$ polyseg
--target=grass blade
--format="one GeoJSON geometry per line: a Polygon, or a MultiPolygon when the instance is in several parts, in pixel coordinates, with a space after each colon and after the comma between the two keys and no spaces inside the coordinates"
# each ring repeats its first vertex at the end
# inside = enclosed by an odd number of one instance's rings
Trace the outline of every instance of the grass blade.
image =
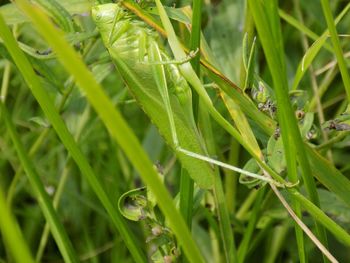
{"type": "MultiPolygon", "coordinates": [[[[315,40],[315,41],[304,56],[302,60],[299,64],[297,71],[295,75],[294,81],[292,86],[292,90],[293,90],[297,89],[300,82],[302,78],[307,71],[307,70],[323,46],[327,47],[326,42],[326,41],[329,36],[329,30],[326,30],[321,36],[316,39],[315,40]]],[[[335,25],[339,23],[341,19],[345,16],[350,9],[350,4],[348,4],[337,17],[334,21],[335,25]]]]}
{"type": "Polygon", "coordinates": [[[345,90],[347,94],[348,100],[349,102],[350,100],[350,78],[347,67],[344,57],[342,49],[340,45],[338,34],[336,30],[335,24],[331,10],[331,8],[328,0],[321,0],[323,12],[326,19],[327,24],[331,39],[340,70],[344,85],[345,90]]]}
{"type": "Polygon", "coordinates": [[[6,243],[14,259],[18,262],[24,262],[33,263],[35,262],[32,257],[26,242],[23,237],[20,229],[16,221],[11,212],[10,208],[7,206],[2,188],[0,186],[0,209],[1,213],[0,220],[0,228],[2,235],[2,237],[6,243]]]}
{"type": "MultiPolygon", "coordinates": [[[[270,1],[266,4],[264,9],[261,2],[251,0],[249,3],[260,38],[273,80],[277,100],[278,116],[282,133],[282,139],[286,155],[288,174],[290,180],[294,182],[298,180],[297,169],[297,162],[296,158],[298,153],[298,160],[302,170],[303,179],[308,193],[312,201],[319,206],[319,200],[314,180],[311,173],[311,169],[307,157],[303,148],[303,143],[288,96],[288,86],[285,63],[284,62],[283,46],[281,34],[280,24],[278,20],[278,13],[276,1],[270,1]],[[299,150],[296,149],[296,145],[299,145],[299,150]]],[[[301,230],[296,225],[296,231],[298,243],[299,256],[301,261],[306,261],[306,256],[304,251],[304,247],[301,230]]],[[[325,232],[322,226],[316,223],[320,239],[324,242],[326,242],[325,232]]],[[[294,204],[297,215],[301,215],[300,206],[294,202],[294,204]]]]}
{"type": "MultiPolygon", "coordinates": [[[[20,140],[19,136],[16,131],[11,119],[3,103],[0,103],[0,108],[7,127],[7,129],[12,139],[13,143],[18,155],[21,162],[32,186],[35,191],[37,196],[38,202],[45,217],[50,227],[52,234],[63,257],[66,262],[78,262],[77,257],[74,251],[72,244],[69,239],[54,209],[51,201],[41,181],[41,180],[29,158],[20,140]]],[[[3,21],[0,16],[0,28],[3,21]]]]}
{"type": "Polygon", "coordinates": [[[330,218],[324,213],[316,206],[302,195],[299,193],[295,191],[291,191],[294,197],[296,197],[301,205],[319,222],[332,233],[333,233],[336,238],[345,244],[345,245],[350,246],[350,235],[330,218]]]}

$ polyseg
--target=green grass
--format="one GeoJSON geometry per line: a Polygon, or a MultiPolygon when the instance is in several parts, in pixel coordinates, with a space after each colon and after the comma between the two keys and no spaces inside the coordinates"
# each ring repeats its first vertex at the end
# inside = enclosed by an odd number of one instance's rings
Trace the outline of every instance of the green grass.
{"type": "MultiPolygon", "coordinates": [[[[147,100],[139,94],[138,88],[128,87],[124,83],[136,83],[142,91],[149,75],[128,74],[127,63],[112,61],[90,16],[91,0],[61,1],[38,1],[36,7],[23,0],[0,7],[0,73],[2,77],[0,119],[0,262],[79,262],[144,262],[171,259],[175,262],[312,262],[349,262],[350,232],[350,190],[349,147],[350,113],[348,107],[350,90],[348,58],[349,39],[340,35],[349,34],[349,5],[341,1],[291,1],[277,5],[277,1],[220,1],[209,4],[204,1],[176,1],[176,7],[192,6],[193,13],[187,8],[167,10],[181,44],[186,51],[200,48],[200,52],[190,61],[195,73],[204,84],[209,84],[206,90],[216,109],[227,122],[223,121],[209,109],[205,101],[192,90],[194,118],[200,131],[199,140],[205,147],[204,151],[217,160],[272,178],[287,187],[282,188],[186,157],[174,152],[167,115],[156,116],[165,109],[156,105],[160,100],[147,100]],[[118,198],[126,192],[132,205],[118,211],[118,198]],[[206,190],[197,186],[203,182],[213,182],[206,190]],[[146,185],[147,191],[134,192],[130,191],[146,185]],[[192,33],[182,21],[192,22],[192,33]],[[122,216],[129,212],[133,221],[122,216]],[[202,174],[213,178],[198,178],[202,174]]],[[[154,6],[125,0],[123,4],[164,38],[167,34],[154,6]]],[[[175,104],[175,125],[182,125],[184,116],[175,104]]],[[[186,134],[179,130],[180,138],[189,147],[196,144],[185,140],[186,134]]],[[[174,3],[162,2],[169,7],[174,3]]],[[[187,133],[197,134],[194,129],[187,133]]],[[[170,44],[175,39],[170,35],[170,44]]]]}

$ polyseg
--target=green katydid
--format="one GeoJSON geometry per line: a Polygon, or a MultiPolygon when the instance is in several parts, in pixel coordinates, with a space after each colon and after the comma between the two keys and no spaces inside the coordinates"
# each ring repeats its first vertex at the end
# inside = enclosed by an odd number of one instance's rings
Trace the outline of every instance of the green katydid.
{"type": "MultiPolygon", "coordinates": [[[[176,59],[182,63],[178,65],[170,60],[159,40],[159,35],[120,4],[106,4],[93,7],[92,15],[102,37],[104,44],[107,48],[116,66],[136,99],[158,128],[163,136],[175,151],[183,166],[187,169],[194,180],[201,188],[212,188],[213,175],[205,162],[217,165],[284,188],[287,183],[267,166],[250,148],[236,129],[227,121],[221,115],[214,107],[202,84],[187,61],[185,53],[179,45],[174,32],[169,37],[170,46],[177,51],[173,51],[176,59]],[[275,176],[278,182],[270,178],[252,173],[208,157],[199,132],[193,120],[191,90],[187,81],[193,86],[205,104],[212,117],[244,146],[247,150],[268,173],[275,176]]],[[[157,6],[162,18],[162,6],[157,6]]]]}

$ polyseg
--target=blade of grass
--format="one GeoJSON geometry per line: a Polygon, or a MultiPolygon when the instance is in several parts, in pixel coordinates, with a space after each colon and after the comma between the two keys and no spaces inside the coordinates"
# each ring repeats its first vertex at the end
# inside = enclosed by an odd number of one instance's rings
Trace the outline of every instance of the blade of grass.
{"type": "MultiPolygon", "coordinates": [[[[33,165],[30,160],[29,156],[26,152],[21,142],[10,117],[5,106],[1,102],[1,109],[3,113],[7,127],[14,143],[16,149],[23,165],[20,167],[25,167],[30,182],[35,191],[40,205],[49,225],[53,233],[54,239],[55,239],[62,254],[64,259],[68,262],[77,262],[77,256],[76,256],[71,243],[62,225],[59,220],[57,215],[51,204],[50,198],[45,190],[44,185],[43,185],[39,176],[35,170],[33,165]]],[[[9,190],[8,205],[11,206],[11,197],[10,197],[13,193],[9,190]]],[[[8,85],[3,83],[2,89],[5,89],[4,85],[8,85]]],[[[16,174],[21,170],[22,172],[21,168],[17,170],[16,174]]]]}
{"type": "Polygon", "coordinates": [[[292,195],[296,198],[297,198],[300,204],[319,222],[332,233],[333,233],[336,238],[340,241],[347,246],[350,246],[350,235],[342,228],[337,224],[322,211],[316,206],[301,194],[297,191],[291,190],[292,195]]]}
{"type": "MultiPolygon", "coordinates": [[[[317,38],[305,54],[302,60],[299,64],[296,74],[295,73],[294,81],[292,86],[292,90],[293,90],[297,89],[300,82],[303,76],[321,49],[323,45],[324,47],[326,43],[327,42],[325,42],[329,36],[329,30],[325,30],[321,36],[317,38]]],[[[335,20],[335,24],[338,24],[340,21],[347,13],[350,9],[350,2],[349,4],[345,6],[341,13],[339,14],[335,20]]]]}
{"type": "MultiPolygon", "coordinates": [[[[50,227],[48,223],[46,223],[43,230],[37,251],[35,258],[36,262],[40,262],[44,253],[49,236],[50,232],[50,227]]],[[[69,173],[69,168],[65,167],[61,176],[58,184],[57,189],[53,198],[53,205],[55,209],[57,209],[59,201],[60,198],[63,192],[64,187],[67,181],[69,173]]]]}
{"type": "Polygon", "coordinates": [[[73,20],[69,12],[62,6],[61,6],[59,2],[55,0],[35,0],[35,3],[36,2],[50,14],[55,21],[64,31],[69,32],[74,32],[74,25],[73,20]]]}
{"type": "Polygon", "coordinates": [[[168,192],[160,180],[157,173],[149,159],[142,148],[136,137],[112,103],[106,96],[101,87],[95,80],[90,72],[80,58],[64,39],[62,32],[54,27],[45,14],[34,8],[26,0],[20,0],[16,2],[28,16],[38,30],[44,37],[55,51],[62,64],[75,78],[79,87],[84,91],[89,101],[105,124],[111,135],[117,141],[139,173],[146,184],[154,194],[160,207],[167,219],[186,255],[191,262],[203,262],[204,260],[193,240],[184,221],[181,216],[177,211],[168,192]]]}
{"type": "MultiPolygon", "coordinates": [[[[281,9],[280,8],[278,14],[279,12],[280,17],[284,20],[289,24],[294,27],[299,31],[301,32],[313,40],[316,41],[320,36],[315,33],[298,20],[281,9]]],[[[333,50],[331,46],[328,43],[324,43],[324,46],[328,51],[333,52],[333,50]]]]}
{"type": "MultiPolygon", "coordinates": [[[[274,185],[271,185],[271,187],[282,204],[296,223],[312,241],[319,249],[322,253],[323,255],[324,261],[328,261],[329,260],[333,263],[338,263],[338,262],[334,257],[328,250],[311,231],[304,223],[295,213],[288,204],[287,202],[278,190],[274,185]]],[[[317,211],[321,211],[317,207],[310,202],[317,211]]],[[[292,189],[292,191],[295,190],[296,189],[292,189]]]]}
{"type": "Polygon", "coordinates": [[[255,201],[249,217],[249,220],[248,225],[245,230],[243,238],[239,246],[238,251],[238,262],[241,263],[245,262],[247,255],[248,250],[251,244],[253,233],[255,229],[258,218],[260,214],[262,202],[263,202],[263,198],[265,197],[266,187],[265,187],[261,189],[260,189],[255,201]]]}
{"type": "MultiPolygon", "coordinates": [[[[322,105],[319,93],[319,88],[314,69],[312,65],[310,65],[309,70],[309,74],[310,82],[316,103],[316,106],[319,123],[324,123],[325,119],[322,105]]],[[[302,12],[300,7],[300,3],[299,0],[293,0],[294,4],[294,8],[296,15],[298,19],[301,23],[304,23],[304,20],[302,12]]],[[[301,42],[303,49],[304,53],[308,50],[309,46],[308,41],[304,33],[301,32],[301,42]]],[[[328,141],[328,135],[323,128],[322,130],[321,128],[321,135],[324,141],[328,141]]],[[[332,152],[329,150],[327,154],[329,160],[333,160],[332,152]]]]}
{"type": "Polygon", "coordinates": [[[179,192],[180,196],[180,205],[179,203],[180,208],[179,208],[182,215],[189,229],[191,229],[192,223],[193,201],[194,183],[190,176],[189,175],[186,169],[182,168],[181,169],[180,188],[179,192]]]}
{"type": "Polygon", "coordinates": [[[342,49],[340,45],[340,43],[338,35],[332,13],[330,5],[328,0],[321,0],[322,7],[324,15],[326,19],[327,25],[330,35],[335,54],[338,62],[338,64],[343,81],[345,90],[347,94],[348,101],[350,101],[350,78],[347,67],[344,57],[342,49]]]}
{"type": "MultiPolygon", "coordinates": [[[[213,189],[220,220],[219,228],[220,227],[223,243],[224,252],[226,261],[229,262],[235,261],[237,255],[234,242],[234,238],[230,224],[228,211],[225,202],[225,197],[223,191],[222,182],[218,173],[214,181],[213,189]]],[[[226,120],[220,115],[212,105],[211,99],[203,87],[198,77],[189,63],[178,66],[180,71],[185,78],[192,86],[198,94],[200,101],[207,110],[200,113],[207,117],[207,113],[211,112],[211,116],[217,120],[219,119],[218,123],[224,121],[226,125],[226,120]]],[[[178,40],[169,18],[166,13],[164,8],[160,0],[155,0],[162,23],[168,34],[168,41],[175,58],[179,59],[185,55],[184,51],[181,44],[178,40]]],[[[211,132],[211,126],[207,131],[211,132]]],[[[234,130],[234,134],[238,134],[238,132],[234,130]]],[[[210,125],[209,121],[204,124],[210,125]]],[[[211,141],[212,136],[208,137],[211,141]]]]}
{"type": "MultiPolygon", "coordinates": [[[[234,214],[235,213],[238,202],[237,198],[238,184],[238,180],[237,173],[233,171],[224,170],[224,178],[225,200],[228,210],[230,214],[234,214]]],[[[229,157],[227,158],[227,162],[233,165],[238,166],[239,164],[240,150],[240,146],[235,139],[232,139],[230,144],[230,148],[229,157]]],[[[224,159],[224,155],[223,157],[219,159],[224,159]]]]}
{"type": "Polygon", "coordinates": [[[275,227],[270,231],[268,239],[267,238],[268,243],[266,244],[267,248],[267,252],[262,262],[265,263],[272,263],[276,262],[281,251],[282,248],[283,250],[283,245],[286,241],[287,235],[289,231],[290,227],[290,221],[286,220],[279,225],[275,227]]]}
{"type": "MultiPolygon", "coordinates": [[[[180,186],[180,210],[186,221],[191,230],[192,213],[193,201],[193,196],[194,182],[190,177],[187,172],[182,169],[181,175],[180,186]]],[[[201,19],[202,0],[193,0],[193,11],[194,13],[192,19],[192,29],[191,33],[190,46],[191,50],[197,50],[200,46],[201,19]]],[[[200,53],[198,52],[194,58],[192,58],[191,62],[192,66],[197,74],[199,75],[200,71],[200,66],[199,62],[200,58],[200,53]]],[[[193,111],[195,116],[195,120],[197,120],[198,106],[198,96],[194,93],[192,94],[193,104],[193,111]]]]}
{"type": "MultiPolygon", "coordinates": [[[[194,0],[192,10],[193,8],[192,23],[192,27],[190,41],[190,50],[196,50],[200,48],[200,44],[201,26],[201,20],[202,4],[202,0],[194,0]]],[[[199,51],[193,59],[192,57],[191,63],[194,70],[197,74],[199,74],[200,68],[199,69],[200,63],[200,53],[199,51]]]]}
{"type": "MultiPolygon", "coordinates": [[[[4,104],[0,102],[0,108],[8,131],[10,135],[17,153],[26,173],[31,184],[33,188],[36,193],[38,202],[43,213],[50,227],[52,234],[63,257],[65,261],[70,262],[78,262],[77,257],[74,251],[73,247],[63,226],[59,220],[57,215],[53,207],[52,203],[48,194],[46,191],[44,186],[31,161],[20,140],[19,136],[16,131],[14,125],[4,104]]],[[[0,16],[0,27],[3,22],[0,16]]]]}
{"type": "MultiPolygon", "coordinates": [[[[349,192],[350,186],[350,181],[335,168],[333,167],[322,157],[314,150],[307,145],[306,146],[307,152],[311,162],[314,176],[323,184],[349,204],[350,196],[345,193],[349,192]]],[[[349,4],[343,10],[339,16],[337,17],[338,21],[346,14],[350,6],[349,4]]],[[[319,212],[323,212],[319,208],[318,209],[319,212]]],[[[269,132],[267,133],[270,135],[273,133],[269,132]]],[[[227,91],[232,91],[233,89],[227,91]]],[[[305,208],[307,210],[309,209],[305,208]]]]}
{"type": "MultiPolygon", "coordinates": [[[[278,20],[278,13],[276,0],[270,1],[264,8],[260,2],[254,0],[250,0],[249,2],[253,15],[258,33],[260,37],[269,68],[272,76],[277,100],[278,116],[282,133],[282,138],[285,150],[287,163],[288,175],[292,182],[298,181],[297,168],[297,155],[302,172],[303,179],[305,183],[308,194],[313,203],[319,206],[319,200],[314,180],[312,176],[308,159],[304,149],[304,145],[300,133],[289,99],[288,92],[288,84],[284,59],[284,54],[283,47],[280,24],[278,20]],[[295,149],[298,144],[299,150],[295,149]]],[[[305,262],[306,258],[302,235],[300,228],[296,226],[296,230],[300,260],[305,262]]],[[[320,224],[316,223],[317,230],[319,238],[325,243],[327,239],[324,229],[320,224]]],[[[297,215],[301,215],[300,205],[293,199],[297,215]]]]}
{"type": "Polygon", "coordinates": [[[290,89],[294,90],[298,89],[299,84],[302,78],[305,74],[317,55],[321,49],[328,37],[326,34],[324,34],[319,38],[308,48],[303,57],[300,63],[296,72],[292,88],[290,89]]]}
{"type": "MultiPolygon", "coordinates": [[[[12,214],[10,209],[6,203],[3,190],[0,186],[0,209],[1,213],[0,220],[0,228],[2,235],[3,240],[10,250],[12,255],[16,262],[24,262],[33,263],[35,262],[26,243],[19,227],[15,218],[12,214]]],[[[1,105],[4,102],[0,102],[1,105]]]]}
{"type": "MultiPolygon", "coordinates": [[[[50,131],[50,129],[49,128],[45,128],[32,145],[29,149],[28,154],[29,152],[29,157],[33,156],[39,149],[40,146],[48,135],[50,131]]],[[[19,179],[23,171],[22,165],[16,172],[16,173],[13,180],[12,181],[8,191],[7,201],[9,205],[10,207],[15,194],[15,190],[19,179]]],[[[69,82],[68,86],[69,85],[67,89],[63,95],[61,102],[59,104],[58,109],[59,113],[61,112],[64,107],[66,102],[74,87],[73,83],[69,82]]]]}
{"type": "MultiPolygon", "coordinates": [[[[278,27],[279,23],[274,12],[274,8],[273,3],[269,2],[265,7],[265,11],[261,4],[254,1],[249,1],[249,4],[255,23],[265,54],[272,76],[277,100],[278,116],[282,133],[282,138],[286,156],[288,175],[290,181],[294,182],[298,182],[297,170],[296,149],[291,137],[289,124],[286,120],[288,115],[291,116],[291,107],[288,98],[289,97],[284,95],[289,93],[285,90],[287,86],[287,81],[285,78],[285,66],[283,62],[281,53],[282,47],[281,39],[279,33],[280,28],[278,27]],[[273,42],[274,43],[276,52],[270,52],[267,49],[271,48],[273,42]],[[268,16],[263,14],[267,11],[268,16]],[[278,69],[274,69],[277,65],[278,69]]],[[[304,243],[303,233],[300,227],[295,223],[295,229],[300,263],[301,262],[307,262],[306,257],[304,243]]],[[[301,213],[300,205],[293,200],[293,206],[296,214],[300,217],[301,213]]]]}
{"type": "Polygon", "coordinates": [[[317,179],[324,185],[328,187],[328,189],[335,193],[350,206],[350,194],[349,196],[350,183],[348,179],[344,176],[333,166],[323,157],[318,153],[308,146],[306,146],[305,149],[308,155],[310,161],[312,165],[314,173],[317,179]]]}
{"type": "MultiPolygon", "coordinates": [[[[82,173],[86,178],[94,191],[109,214],[111,219],[115,226],[121,234],[125,242],[136,262],[145,262],[146,260],[140,248],[137,244],[134,236],[127,227],[126,223],[120,214],[116,212],[116,209],[113,205],[97,178],[88,162],[78,147],[63,121],[55,108],[53,103],[45,90],[41,85],[34,71],[29,62],[23,53],[19,48],[14,38],[2,19],[0,19],[0,33],[5,45],[22,75],[30,88],[35,98],[36,98],[45,114],[50,121],[63,143],[73,158],[76,162],[82,173]]],[[[52,32],[57,31],[52,27],[52,32]]],[[[50,23],[48,19],[44,23],[50,23]]],[[[32,8],[27,6],[29,10],[32,8]]]]}
{"type": "MultiPolygon", "coordinates": [[[[225,257],[226,262],[237,262],[237,255],[234,236],[231,225],[229,211],[227,205],[225,201],[225,196],[219,170],[215,168],[215,176],[214,181],[213,192],[215,203],[217,211],[217,215],[219,219],[218,225],[220,230],[222,246],[224,251],[225,257]]],[[[203,110],[199,116],[199,122],[203,135],[205,141],[207,146],[209,155],[216,156],[216,148],[214,136],[210,119],[209,113],[203,110]]],[[[200,102],[200,108],[205,108],[203,104],[205,104],[200,102]]]]}

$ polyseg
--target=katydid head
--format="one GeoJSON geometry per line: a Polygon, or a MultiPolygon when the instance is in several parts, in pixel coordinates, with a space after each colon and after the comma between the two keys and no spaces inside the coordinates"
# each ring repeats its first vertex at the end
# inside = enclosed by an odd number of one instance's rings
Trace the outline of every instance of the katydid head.
{"type": "Polygon", "coordinates": [[[94,6],[92,9],[92,17],[95,23],[103,38],[108,38],[103,41],[112,45],[117,38],[128,29],[127,23],[123,23],[121,26],[117,26],[117,23],[122,20],[122,21],[126,21],[125,18],[130,15],[128,11],[119,4],[110,4],[106,4],[94,6]]]}
{"type": "Polygon", "coordinates": [[[92,7],[91,12],[93,20],[96,22],[98,27],[101,28],[103,24],[104,25],[109,24],[113,24],[116,16],[116,14],[118,14],[120,8],[115,4],[105,4],[103,5],[99,5],[92,7]]]}
{"type": "Polygon", "coordinates": [[[152,30],[148,29],[145,23],[137,19],[135,19],[135,15],[119,3],[115,4],[111,3],[109,4],[97,5],[92,8],[92,17],[97,27],[106,46],[111,47],[121,38],[126,41],[122,41],[120,45],[124,45],[125,49],[132,46],[138,46],[146,44],[146,42],[138,44],[144,40],[144,35],[151,36],[157,40],[158,34],[152,30]]]}
{"type": "Polygon", "coordinates": [[[110,39],[109,41],[111,29],[114,27],[116,19],[118,12],[118,6],[115,4],[106,4],[104,5],[99,5],[92,7],[91,14],[94,21],[100,33],[103,38],[109,38],[107,39],[103,39],[105,43],[110,43],[110,39]]]}

